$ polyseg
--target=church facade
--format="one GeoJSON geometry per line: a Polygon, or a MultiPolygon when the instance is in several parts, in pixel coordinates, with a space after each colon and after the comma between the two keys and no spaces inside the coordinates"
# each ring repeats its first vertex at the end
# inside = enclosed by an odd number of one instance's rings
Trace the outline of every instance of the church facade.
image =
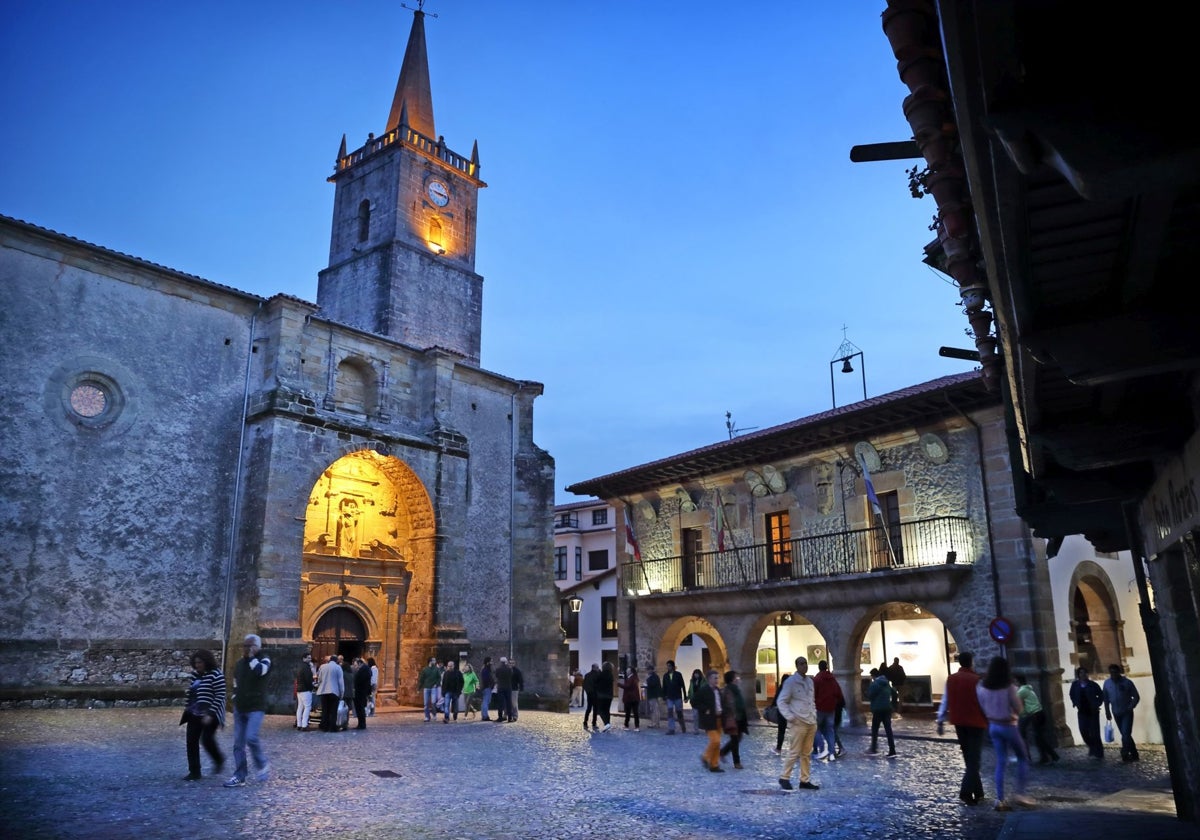
{"type": "Polygon", "coordinates": [[[329,267],[320,273],[316,304],[283,294],[266,299],[0,216],[0,325],[13,340],[0,347],[0,382],[15,406],[0,447],[1,517],[7,537],[0,568],[11,606],[0,618],[0,703],[154,702],[179,695],[192,648],[223,650],[230,665],[244,633],[259,633],[273,661],[272,710],[292,708],[292,680],[303,653],[374,657],[381,670],[381,701],[415,702],[417,672],[426,659],[515,655],[521,662],[529,694],[562,695],[561,633],[553,576],[553,459],[533,441],[533,407],[542,385],[489,372],[480,366],[482,279],[474,270],[479,154],[457,155],[435,131],[422,12],[415,17],[385,133],[338,155],[329,267]]]}

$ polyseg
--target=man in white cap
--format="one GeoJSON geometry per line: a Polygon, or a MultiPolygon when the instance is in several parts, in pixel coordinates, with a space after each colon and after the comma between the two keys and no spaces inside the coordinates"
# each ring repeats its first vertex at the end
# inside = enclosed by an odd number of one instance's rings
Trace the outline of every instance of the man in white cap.
{"type": "Polygon", "coordinates": [[[248,773],[246,750],[248,745],[257,769],[256,780],[264,783],[269,777],[269,765],[259,739],[259,734],[266,708],[266,676],[270,669],[271,663],[268,657],[260,655],[262,642],[259,636],[250,634],[245,637],[243,644],[244,655],[235,666],[235,701],[234,720],[235,728],[233,752],[236,764],[235,774],[223,784],[227,787],[245,786],[248,773]]]}

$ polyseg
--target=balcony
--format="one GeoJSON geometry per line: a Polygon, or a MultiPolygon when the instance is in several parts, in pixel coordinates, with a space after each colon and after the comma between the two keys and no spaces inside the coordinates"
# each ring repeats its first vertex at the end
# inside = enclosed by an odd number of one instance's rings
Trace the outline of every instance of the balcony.
{"type": "Polygon", "coordinates": [[[563,513],[556,516],[554,526],[556,531],[561,530],[579,530],[579,521],[577,513],[572,512],[570,513],[563,513]]]}
{"type": "Polygon", "coordinates": [[[620,585],[625,596],[634,597],[669,593],[737,589],[755,585],[824,579],[879,571],[944,565],[950,563],[972,564],[976,561],[971,523],[967,517],[939,517],[903,523],[886,531],[880,527],[797,538],[785,542],[762,544],[624,564],[620,568],[620,585]]]}

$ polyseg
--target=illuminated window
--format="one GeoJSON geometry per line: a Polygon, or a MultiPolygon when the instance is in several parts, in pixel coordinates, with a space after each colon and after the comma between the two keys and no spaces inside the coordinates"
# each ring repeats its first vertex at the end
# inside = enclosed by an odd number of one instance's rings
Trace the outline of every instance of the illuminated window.
{"type": "Polygon", "coordinates": [[[790,529],[790,514],[786,511],[766,514],[765,522],[767,541],[768,579],[790,578],[792,574],[791,540],[790,529]]]}
{"type": "Polygon", "coordinates": [[[594,510],[592,513],[592,522],[593,526],[603,525],[607,524],[607,516],[608,512],[606,508],[601,510],[594,510]]]}
{"type": "Polygon", "coordinates": [[[588,571],[602,571],[609,568],[609,554],[607,549],[588,551],[588,571]]]}
{"type": "Polygon", "coordinates": [[[614,638],[618,636],[617,606],[617,600],[614,595],[613,597],[603,597],[601,600],[601,638],[614,638]]]}
{"type": "Polygon", "coordinates": [[[567,577],[567,547],[564,546],[555,548],[555,580],[565,580],[567,577]]]}

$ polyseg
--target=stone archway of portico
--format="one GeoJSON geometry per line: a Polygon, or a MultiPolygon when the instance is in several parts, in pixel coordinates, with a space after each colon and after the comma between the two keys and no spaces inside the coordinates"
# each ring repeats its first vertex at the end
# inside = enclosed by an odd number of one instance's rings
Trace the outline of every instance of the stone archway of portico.
{"type": "Polygon", "coordinates": [[[703,640],[709,652],[710,666],[720,671],[727,670],[729,659],[729,652],[721,631],[716,624],[698,616],[684,616],[674,620],[663,629],[656,648],[655,661],[664,663],[675,658],[675,654],[681,642],[690,635],[697,635],[703,640]]]}

